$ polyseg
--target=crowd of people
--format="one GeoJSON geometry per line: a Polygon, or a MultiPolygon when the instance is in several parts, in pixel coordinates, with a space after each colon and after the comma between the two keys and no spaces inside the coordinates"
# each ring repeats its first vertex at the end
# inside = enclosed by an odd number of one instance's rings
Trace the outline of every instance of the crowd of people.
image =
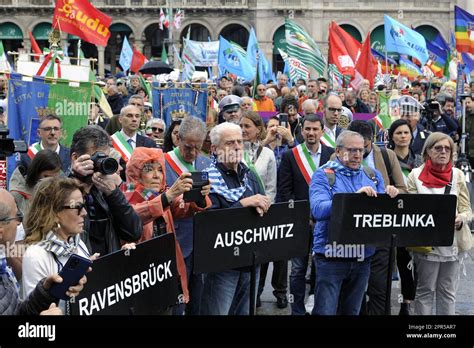
{"type": "MultiPolygon", "coordinates": [[[[251,207],[262,217],[276,201],[309,200],[311,214],[305,233],[308,239],[306,256],[274,261],[271,284],[277,307],[281,309],[291,306],[291,314],[342,315],[383,315],[385,307],[385,291],[389,259],[389,247],[366,247],[362,260],[346,257],[329,257],[326,252],[333,194],[338,193],[358,193],[373,197],[385,193],[394,198],[400,193],[447,194],[456,195],[458,200],[456,218],[453,225],[454,243],[451,247],[397,248],[397,263],[403,298],[399,311],[401,315],[431,313],[436,293],[436,315],[455,315],[456,290],[461,266],[470,245],[471,204],[464,174],[452,164],[459,154],[460,122],[455,113],[454,86],[450,81],[442,86],[416,81],[400,90],[381,85],[371,89],[369,81],[364,81],[358,90],[331,86],[325,78],[296,81],[291,87],[287,75],[281,74],[277,81],[255,86],[255,97],[251,84],[240,84],[225,76],[209,88],[206,122],[191,114],[168,124],[152,117],[152,106],[138,76],[131,76],[128,87],[123,79],[107,78],[104,87],[114,117],[105,117],[97,101],[90,106],[89,124],[75,131],[70,149],[62,145],[62,119],[54,115],[43,116],[38,127],[38,142],[31,145],[27,154],[22,154],[10,180],[9,191],[0,190],[0,242],[5,252],[0,258],[1,293],[0,310],[2,314],[68,314],[68,303],[54,298],[48,291],[52,283],[61,281],[57,274],[72,254],[94,259],[119,250],[134,248],[136,244],[170,232],[176,235],[176,262],[184,301],[159,314],[188,315],[249,315],[250,267],[203,274],[194,273],[194,238],[193,215],[208,209],[251,207]],[[380,113],[380,94],[395,95],[399,114],[388,129],[379,129],[372,120],[357,120],[357,114],[380,113]],[[184,202],[183,195],[194,187],[190,172],[208,172],[209,183],[202,187],[200,201],[184,202]],[[14,245],[27,247],[23,257],[10,256],[9,251],[14,245]],[[273,114],[270,118],[262,118],[261,112],[273,114]]],[[[258,266],[256,307],[260,307],[269,264],[258,266]]],[[[470,119],[474,111],[473,97],[466,97],[466,129],[474,133],[474,122],[470,119]]],[[[81,291],[86,281],[86,276],[68,293],[74,296],[81,291]]],[[[474,141],[468,140],[467,157],[474,160],[474,141]]],[[[474,97],[474,83],[464,89],[474,97]]]]}

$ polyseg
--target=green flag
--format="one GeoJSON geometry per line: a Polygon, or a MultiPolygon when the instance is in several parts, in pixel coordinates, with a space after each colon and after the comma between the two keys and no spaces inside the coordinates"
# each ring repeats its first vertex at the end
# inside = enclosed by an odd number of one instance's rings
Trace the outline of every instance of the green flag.
{"type": "Polygon", "coordinates": [[[305,64],[309,67],[313,67],[322,77],[326,66],[326,59],[322,54],[317,44],[305,30],[287,18],[285,21],[285,33],[287,45],[287,52],[290,57],[296,58],[305,64]]]}
{"type": "Polygon", "coordinates": [[[92,91],[92,85],[88,82],[81,82],[79,87],[72,86],[68,81],[60,80],[53,84],[51,83],[48,101],[48,108],[54,110],[57,116],[61,117],[63,121],[63,132],[64,140],[62,143],[66,146],[70,146],[74,132],[78,129],[88,124],[88,117],[92,91]]]}
{"type": "Polygon", "coordinates": [[[161,61],[167,63],[165,64],[169,64],[169,62],[166,49],[165,45],[163,43],[161,57],[161,61]]]}
{"type": "Polygon", "coordinates": [[[389,113],[389,102],[390,96],[382,92],[380,93],[379,94],[379,112],[377,116],[373,119],[375,122],[378,128],[381,129],[385,130],[389,128],[392,122],[392,120],[389,113]]]}

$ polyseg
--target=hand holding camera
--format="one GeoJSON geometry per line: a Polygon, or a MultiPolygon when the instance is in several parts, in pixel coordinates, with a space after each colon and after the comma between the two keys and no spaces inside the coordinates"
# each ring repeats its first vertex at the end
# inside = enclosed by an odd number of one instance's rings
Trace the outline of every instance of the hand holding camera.
{"type": "Polygon", "coordinates": [[[191,178],[191,173],[183,173],[166,192],[166,196],[169,202],[171,203],[174,199],[188,191],[192,189],[193,183],[192,179],[191,178]]]}

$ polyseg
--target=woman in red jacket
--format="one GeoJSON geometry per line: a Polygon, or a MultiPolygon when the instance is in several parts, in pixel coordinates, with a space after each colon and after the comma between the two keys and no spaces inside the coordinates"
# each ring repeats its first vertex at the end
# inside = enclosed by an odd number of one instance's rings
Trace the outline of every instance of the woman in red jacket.
{"type": "MultiPolygon", "coordinates": [[[[127,183],[125,195],[129,202],[140,217],[143,223],[143,232],[139,242],[145,241],[165,233],[175,233],[173,218],[182,218],[191,216],[195,213],[209,208],[212,204],[208,196],[210,189],[210,185],[204,186],[201,192],[203,198],[201,202],[185,203],[181,195],[192,188],[191,173],[183,173],[170,188],[166,188],[166,176],[164,156],[162,150],[154,148],[136,147],[126,167],[127,183]]],[[[176,239],[176,257],[178,271],[180,275],[182,289],[186,304],[189,299],[187,284],[186,268],[180,247],[176,239]]]]}

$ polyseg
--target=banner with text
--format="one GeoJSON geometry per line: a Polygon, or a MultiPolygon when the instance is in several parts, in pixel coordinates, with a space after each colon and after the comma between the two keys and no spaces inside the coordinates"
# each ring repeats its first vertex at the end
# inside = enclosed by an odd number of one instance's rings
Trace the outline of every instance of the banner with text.
{"type": "Polygon", "coordinates": [[[369,197],[364,194],[350,193],[352,194],[335,194],[333,198],[328,241],[343,244],[366,244],[374,246],[389,246],[392,234],[396,234],[396,245],[404,247],[411,246],[449,246],[453,244],[455,214],[456,210],[456,196],[452,195],[416,194],[400,194],[394,199],[384,194],[377,197],[369,197]]]}
{"type": "Polygon", "coordinates": [[[173,120],[182,119],[187,116],[194,116],[200,118],[204,123],[206,120],[208,94],[207,85],[203,84],[202,83],[200,88],[191,88],[191,86],[184,88],[160,88],[158,83],[153,83],[153,89],[152,93],[153,97],[153,117],[163,119],[168,127],[173,120]]]}
{"type": "Polygon", "coordinates": [[[79,296],[70,301],[72,315],[155,315],[180,301],[183,297],[179,293],[178,281],[179,277],[177,272],[174,234],[169,233],[136,245],[136,250],[118,251],[100,258],[93,263],[93,270],[87,274],[87,284],[79,296]]]}
{"type": "Polygon", "coordinates": [[[307,256],[311,234],[309,223],[309,206],[308,201],[289,202],[273,204],[265,215],[261,218],[254,208],[237,208],[213,210],[203,212],[194,216],[194,269],[195,273],[206,272],[214,272],[253,265],[254,257],[257,264],[287,259],[298,256],[307,256]]]}

